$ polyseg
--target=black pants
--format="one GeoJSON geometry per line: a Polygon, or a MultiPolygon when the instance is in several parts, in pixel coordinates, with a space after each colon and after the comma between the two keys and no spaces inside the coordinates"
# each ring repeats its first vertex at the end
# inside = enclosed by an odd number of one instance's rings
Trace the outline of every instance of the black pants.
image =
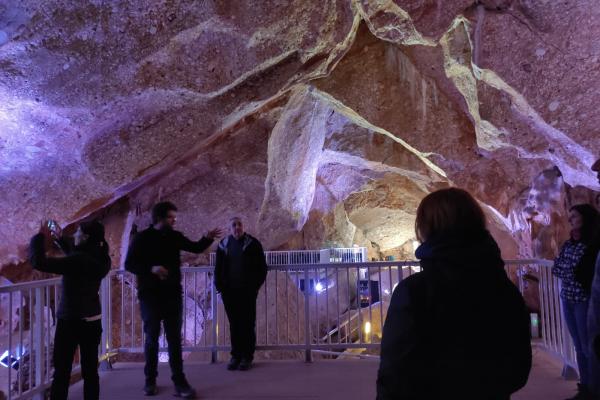
{"type": "Polygon", "coordinates": [[[229,289],[222,292],[223,303],[227,314],[230,325],[230,333],[232,348],[231,354],[233,358],[253,360],[256,344],[256,334],[255,330],[256,322],[256,308],[257,292],[253,289],[229,289]]]}
{"type": "Polygon", "coordinates": [[[51,400],[67,400],[68,392],[71,377],[72,365],[76,349],[79,345],[82,376],[84,382],[84,400],[97,400],[99,396],[98,352],[102,331],[101,320],[89,322],[82,320],[67,320],[59,319],[56,328],[53,353],[54,373],[51,389],[51,400]]]}
{"type": "Polygon", "coordinates": [[[158,365],[159,341],[161,321],[163,325],[168,345],[169,361],[174,384],[179,385],[185,383],[185,376],[183,372],[182,347],[181,329],[182,327],[182,293],[171,293],[154,296],[146,296],[140,299],[141,314],[144,326],[145,340],[144,346],[145,358],[145,366],[144,371],[147,382],[155,382],[158,373],[157,369],[158,365]]]}

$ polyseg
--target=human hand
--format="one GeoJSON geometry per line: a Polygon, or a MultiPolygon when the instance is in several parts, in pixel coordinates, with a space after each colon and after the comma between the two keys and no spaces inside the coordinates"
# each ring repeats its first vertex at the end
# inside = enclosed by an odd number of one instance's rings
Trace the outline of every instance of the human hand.
{"type": "Polygon", "coordinates": [[[50,229],[51,235],[53,239],[58,240],[62,237],[62,233],[63,231],[61,227],[56,223],[55,225],[54,223],[53,229],[50,229]]]}
{"type": "Polygon", "coordinates": [[[165,267],[161,266],[153,266],[151,270],[151,272],[159,277],[159,279],[163,280],[167,279],[168,275],[168,271],[165,267]]]}
{"type": "Polygon", "coordinates": [[[220,228],[214,228],[206,233],[205,236],[206,237],[212,240],[220,238],[223,234],[223,230],[220,228]]]}
{"type": "Polygon", "coordinates": [[[44,239],[44,241],[43,239],[45,249],[49,249],[52,245],[52,232],[49,227],[48,224],[48,220],[42,220],[41,223],[38,233],[39,234],[43,235],[44,239]]]}
{"type": "Polygon", "coordinates": [[[49,220],[42,220],[41,223],[38,233],[43,235],[46,237],[51,237],[51,234],[52,232],[48,226],[49,220]]]}

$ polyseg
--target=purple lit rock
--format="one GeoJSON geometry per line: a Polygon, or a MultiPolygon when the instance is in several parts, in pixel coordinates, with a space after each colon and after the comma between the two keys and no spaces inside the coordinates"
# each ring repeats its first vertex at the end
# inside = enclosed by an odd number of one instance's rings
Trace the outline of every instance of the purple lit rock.
{"type": "MultiPolygon", "coordinates": [[[[137,3],[101,4],[65,0],[27,1],[0,7],[0,212],[6,217],[0,229],[0,265],[22,263],[27,242],[42,218],[51,217],[69,225],[91,215],[105,218],[115,266],[122,261],[133,224],[145,227],[152,202],[170,198],[180,207],[180,229],[194,238],[213,226],[223,226],[232,214],[243,216],[249,230],[271,248],[319,248],[327,242],[367,245],[375,258],[412,242],[415,208],[423,195],[451,184],[466,187],[486,208],[495,234],[507,255],[550,257],[567,231],[550,225],[564,225],[565,203],[552,200],[559,195],[574,201],[593,199],[598,186],[589,166],[600,154],[598,95],[598,5],[596,1],[541,3],[485,0],[478,8],[473,1],[286,1],[137,3]],[[540,177],[556,167],[560,173],[555,192],[537,193],[534,207],[525,202],[540,185],[540,177]]],[[[205,262],[207,257],[186,256],[186,263],[205,262]]]]}

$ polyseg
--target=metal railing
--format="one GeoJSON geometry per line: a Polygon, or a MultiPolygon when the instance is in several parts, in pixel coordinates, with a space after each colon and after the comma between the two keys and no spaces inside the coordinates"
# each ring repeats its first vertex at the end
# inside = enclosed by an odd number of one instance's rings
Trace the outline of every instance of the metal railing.
{"type": "MultiPolygon", "coordinates": [[[[378,349],[385,315],[391,294],[398,282],[418,269],[418,262],[376,262],[372,263],[347,263],[271,265],[265,282],[259,293],[257,301],[257,350],[276,352],[289,356],[289,351],[303,352],[308,360],[312,357],[311,350],[334,350],[339,352],[350,349],[378,349]]],[[[211,360],[216,360],[220,351],[227,351],[230,347],[228,322],[221,299],[213,284],[213,267],[182,267],[182,282],[185,319],[182,334],[184,352],[211,352],[211,360]]],[[[144,334],[138,308],[134,277],[125,271],[116,271],[112,273],[109,298],[120,299],[120,305],[112,308],[120,314],[108,317],[112,326],[119,326],[116,337],[108,338],[113,345],[108,352],[139,353],[143,351],[144,334]]],[[[161,342],[161,351],[166,351],[165,342],[161,342]]]]}
{"type": "MultiPolygon", "coordinates": [[[[15,398],[43,398],[43,391],[48,387],[51,380],[52,366],[52,355],[54,331],[56,324],[56,308],[59,298],[60,278],[56,278],[0,287],[0,295],[2,307],[6,312],[7,321],[0,334],[0,349],[2,349],[0,375],[1,383],[0,390],[4,391],[8,399],[15,398]]],[[[74,364],[74,372],[79,368],[78,359],[74,364]]]]}
{"type": "MultiPolygon", "coordinates": [[[[332,248],[317,250],[297,250],[275,251],[266,251],[265,254],[267,264],[272,266],[279,265],[308,264],[350,262],[367,262],[367,249],[364,247],[352,247],[350,248],[332,248]]],[[[210,253],[210,258],[209,265],[214,266],[216,262],[216,253],[210,253]]]]}
{"type": "MultiPolygon", "coordinates": [[[[418,262],[377,262],[315,263],[270,266],[265,285],[260,290],[257,302],[257,350],[269,352],[269,358],[293,358],[311,360],[314,354],[324,357],[359,355],[364,358],[378,355],[384,321],[392,292],[401,280],[420,270],[418,262]]],[[[0,287],[2,309],[8,309],[8,326],[0,326],[0,349],[8,349],[0,359],[10,367],[0,367],[0,389],[11,399],[40,398],[51,381],[53,336],[56,323],[55,311],[59,300],[60,278],[0,287]]],[[[216,361],[230,349],[228,321],[220,297],[213,284],[213,266],[182,267],[183,305],[184,315],[182,328],[183,350],[188,353],[188,359],[202,359],[216,361]]],[[[103,331],[100,354],[105,359],[116,355],[121,360],[142,360],[144,337],[134,276],[122,270],[113,270],[102,284],[103,331]]],[[[552,262],[536,260],[507,261],[506,271],[515,278],[522,293],[531,295],[528,273],[539,278],[539,294],[533,290],[533,296],[538,299],[541,337],[539,345],[560,357],[568,368],[574,368],[576,364],[573,346],[562,317],[559,296],[559,280],[552,276],[550,269],[552,262]]],[[[161,337],[161,360],[166,361],[166,341],[161,337]]],[[[76,356],[74,372],[79,368],[76,356]]]]}
{"type": "Polygon", "coordinates": [[[560,280],[551,273],[553,262],[548,260],[512,260],[506,262],[506,268],[508,272],[514,271],[520,291],[525,297],[531,287],[537,288],[536,298],[539,303],[539,316],[532,318],[532,325],[537,328],[541,337],[538,342],[534,342],[563,361],[563,377],[575,377],[577,373],[577,362],[574,344],[569,332],[565,321],[559,294],[561,285],[560,280]],[[537,280],[537,285],[531,285],[531,279],[537,280]]]}

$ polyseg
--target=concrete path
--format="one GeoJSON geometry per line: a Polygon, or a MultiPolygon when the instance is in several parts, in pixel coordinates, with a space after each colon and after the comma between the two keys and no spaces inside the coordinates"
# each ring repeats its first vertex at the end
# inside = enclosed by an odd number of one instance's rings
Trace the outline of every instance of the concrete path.
{"type": "MultiPolygon", "coordinates": [[[[350,360],[348,361],[317,361],[311,364],[295,361],[259,361],[251,371],[243,372],[237,371],[233,372],[225,371],[225,364],[186,364],[185,368],[190,382],[198,391],[199,399],[214,400],[252,399],[305,400],[327,399],[332,400],[375,400],[375,382],[378,362],[370,360],[350,360]]],[[[552,358],[541,351],[536,350],[534,368],[527,387],[513,397],[513,400],[563,400],[574,393],[575,382],[563,380],[560,376],[560,366],[552,358]]],[[[143,383],[143,372],[141,364],[119,363],[113,371],[101,373],[101,399],[113,399],[124,400],[145,398],[141,391],[143,383]]],[[[161,363],[158,381],[160,392],[154,399],[172,399],[173,392],[169,377],[169,370],[167,365],[161,363]]],[[[71,389],[70,399],[82,400],[82,383],[77,383],[71,389]]]]}

